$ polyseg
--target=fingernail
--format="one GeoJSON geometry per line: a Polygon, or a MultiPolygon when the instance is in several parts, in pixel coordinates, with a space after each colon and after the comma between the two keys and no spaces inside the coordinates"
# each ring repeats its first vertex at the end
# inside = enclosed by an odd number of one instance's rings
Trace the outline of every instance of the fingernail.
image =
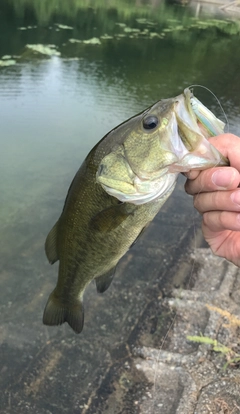
{"type": "Polygon", "coordinates": [[[239,208],[240,206],[240,190],[233,192],[230,197],[233,203],[235,203],[239,208]]]}
{"type": "Polygon", "coordinates": [[[234,178],[233,173],[231,170],[225,169],[220,169],[216,171],[215,171],[212,176],[212,182],[219,187],[224,188],[226,188],[225,189],[229,187],[233,181],[234,178]]]}

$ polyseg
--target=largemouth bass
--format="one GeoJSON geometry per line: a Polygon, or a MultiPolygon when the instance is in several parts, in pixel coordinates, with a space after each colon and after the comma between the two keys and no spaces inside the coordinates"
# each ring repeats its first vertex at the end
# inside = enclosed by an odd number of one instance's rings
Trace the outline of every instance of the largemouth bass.
{"type": "Polygon", "coordinates": [[[195,98],[190,90],[186,89],[182,94],[174,98],[161,100],[139,114],[131,118],[108,133],[91,151],[76,174],[69,189],[61,216],[48,235],[45,246],[46,254],[51,265],[59,260],[59,269],[57,285],[50,295],[44,311],[43,323],[47,325],[57,325],[67,322],[77,334],[83,330],[84,321],[83,294],[88,284],[94,279],[96,283],[97,291],[102,293],[108,288],[113,278],[116,265],[120,259],[128,250],[143,230],[153,219],[174,189],[178,174],[193,169],[204,169],[218,165],[227,165],[228,161],[208,141],[209,136],[223,133],[224,124],[219,120],[199,101],[195,98]]]}

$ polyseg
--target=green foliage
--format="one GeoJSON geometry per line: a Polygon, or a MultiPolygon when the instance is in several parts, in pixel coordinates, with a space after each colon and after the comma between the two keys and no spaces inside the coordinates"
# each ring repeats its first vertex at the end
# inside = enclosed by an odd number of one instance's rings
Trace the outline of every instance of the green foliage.
{"type": "Polygon", "coordinates": [[[226,346],[222,344],[215,339],[205,336],[187,336],[187,340],[202,344],[208,345],[212,345],[212,350],[219,353],[224,354],[227,360],[223,367],[223,370],[226,370],[229,365],[234,366],[240,362],[240,358],[239,354],[238,354],[229,347],[226,346]]]}
{"type": "Polygon", "coordinates": [[[203,336],[187,336],[187,339],[191,341],[208,345],[212,345],[213,347],[213,351],[218,352],[225,354],[231,352],[231,349],[220,343],[216,340],[213,339],[209,337],[203,336]]]}
{"type": "MultiPolygon", "coordinates": [[[[60,16],[65,20],[70,20],[77,25],[79,20],[83,23],[87,10],[91,10],[95,16],[95,21],[99,21],[100,26],[105,27],[110,30],[114,21],[118,23],[126,33],[140,32],[140,27],[143,26],[150,28],[150,32],[157,32],[150,37],[162,36],[170,33],[178,37],[180,32],[181,35],[190,37],[193,30],[202,32],[207,30],[218,31],[225,34],[232,35],[240,34],[240,26],[238,22],[227,20],[212,19],[208,18],[200,19],[191,16],[190,9],[184,8],[180,12],[178,8],[166,6],[164,2],[160,2],[158,6],[151,7],[151,2],[137,5],[135,0],[113,0],[109,1],[103,0],[70,0],[66,1],[58,0],[8,0],[8,2],[13,8],[19,17],[24,16],[26,10],[32,10],[39,25],[44,25],[49,24],[54,17],[60,16]],[[126,23],[120,21],[133,21],[137,27],[126,27],[126,23]],[[158,33],[155,26],[160,26],[158,33]]],[[[56,23],[59,29],[66,30],[71,30],[73,27],[61,23],[56,23]]]]}
{"type": "MultiPolygon", "coordinates": [[[[70,0],[66,1],[58,0],[9,0],[9,3],[14,7],[17,12],[21,15],[26,7],[32,7],[35,13],[39,23],[47,23],[51,18],[55,14],[61,14],[68,18],[74,18],[79,11],[79,10],[88,8],[101,9],[116,9],[124,18],[128,18],[131,14],[136,12],[136,4],[135,0],[113,0],[109,1],[103,0],[70,0]]],[[[140,15],[145,14],[149,15],[151,9],[146,5],[138,9],[140,15]]]]}

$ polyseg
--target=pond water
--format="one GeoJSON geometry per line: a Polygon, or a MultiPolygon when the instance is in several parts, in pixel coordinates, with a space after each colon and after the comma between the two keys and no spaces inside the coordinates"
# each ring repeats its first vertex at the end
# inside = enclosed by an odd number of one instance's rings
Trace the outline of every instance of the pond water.
{"type": "MultiPolygon", "coordinates": [[[[82,336],[75,336],[67,327],[47,328],[41,323],[42,312],[47,298],[55,283],[58,268],[48,265],[43,249],[45,237],[60,214],[68,187],[76,171],[91,148],[107,132],[118,124],[159,99],[174,96],[182,91],[187,85],[200,84],[212,90],[221,102],[229,122],[229,131],[240,135],[240,56],[239,51],[240,23],[217,13],[210,16],[202,12],[196,18],[195,8],[169,5],[162,2],[111,2],[111,8],[107,2],[73,1],[69,2],[32,0],[0,1],[0,70],[1,176],[0,191],[1,197],[0,226],[1,230],[0,251],[1,272],[0,285],[1,331],[0,335],[2,376],[1,380],[4,391],[0,398],[4,412],[15,413],[35,412],[39,413],[82,412],[87,401],[89,382],[97,389],[102,373],[95,370],[115,358],[104,351],[115,343],[124,344],[124,334],[117,337],[112,331],[117,320],[106,317],[99,331],[99,320],[91,312],[92,300],[95,308],[108,306],[112,293],[102,299],[90,288],[86,296],[87,319],[82,336]],[[51,56],[31,50],[28,45],[50,45],[51,56]],[[80,381],[85,394],[70,396],[74,381],[80,381]],[[83,362],[76,367],[78,359],[83,362]]],[[[224,121],[222,112],[213,96],[201,89],[195,94],[224,121]]],[[[175,201],[184,199],[183,190],[178,187],[171,202],[164,210],[167,218],[171,219],[175,201]]],[[[180,203],[178,214],[192,214],[191,199],[180,203]]],[[[171,236],[166,234],[165,244],[171,243],[171,236]]],[[[123,306],[123,297],[116,305],[116,309],[123,306]]],[[[121,290],[120,279],[116,289],[121,290]]]]}

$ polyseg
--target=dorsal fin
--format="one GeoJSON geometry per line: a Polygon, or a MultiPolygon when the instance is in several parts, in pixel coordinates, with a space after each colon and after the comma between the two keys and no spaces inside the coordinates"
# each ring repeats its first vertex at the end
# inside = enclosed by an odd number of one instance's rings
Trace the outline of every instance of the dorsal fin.
{"type": "Polygon", "coordinates": [[[58,226],[58,222],[56,222],[56,223],[51,230],[48,235],[46,239],[45,245],[45,249],[46,255],[50,263],[52,264],[59,260],[57,249],[57,238],[58,226]]]}

